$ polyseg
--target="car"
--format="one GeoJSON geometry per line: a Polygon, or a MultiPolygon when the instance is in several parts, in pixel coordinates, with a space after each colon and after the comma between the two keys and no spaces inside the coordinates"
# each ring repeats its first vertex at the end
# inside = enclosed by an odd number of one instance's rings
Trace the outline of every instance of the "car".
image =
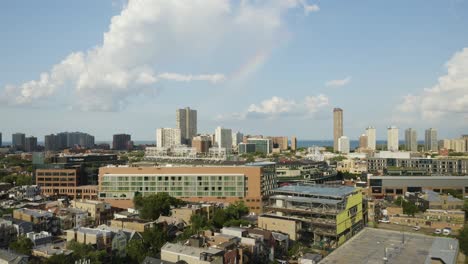
{"type": "Polygon", "coordinates": [[[381,219],[377,222],[384,223],[389,223],[391,222],[387,219],[381,219]]]}
{"type": "Polygon", "coordinates": [[[414,226],[413,229],[414,231],[418,231],[422,228],[419,226],[414,226]]]}
{"type": "Polygon", "coordinates": [[[442,230],[440,229],[435,229],[434,234],[441,234],[442,232],[442,230]]]}
{"type": "Polygon", "coordinates": [[[443,235],[447,235],[446,236],[451,234],[452,233],[452,229],[447,227],[445,227],[442,231],[443,235]]]}

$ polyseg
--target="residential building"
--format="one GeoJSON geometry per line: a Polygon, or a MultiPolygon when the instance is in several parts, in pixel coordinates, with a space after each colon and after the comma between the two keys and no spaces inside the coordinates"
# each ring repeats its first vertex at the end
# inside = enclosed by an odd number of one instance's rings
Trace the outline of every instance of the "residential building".
{"type": "Polygon", "coordinates": [[[33,224],[33,231],[36,232],[47,231],[55,235],[60,232],[60,221],[54,215],[54,214],[47,211],[32,209],[20,208],[22,209],[17,209],[13,211],[13,218],[24,221],[29,222],[33,224]]]}
{"type": "Polygon", "coordinates": [[[15,241],[18,235],[18,233],[16,229],[13,224],[13,222],[14,221],[1,218],[0,219],[0,248],[7,248],[11,242],[15,241]]]}
{"type": "Polygon", "coordinates": [[[223,259],[224,251],[219,249],[211,248],[194,247],[171,243],[167,242],[161,249],[161,260],[166,261],[174,262],[184,261],[188,264],[224,264],[223,259]]]}
{"type": "MultiPolygon", "coordinates": [[[[80,176],[81,176],[78,169],[36,169],[36,185],[43,187],[56,187],[57,190],[61,187],[75,187],[81,184],[83,181],[80,176]]],[[[44,190],[41,190],[44,195],[53,195],[53,193],[44,193],[44,190]]]]}
{"type": "Polygon", "coordinates": [[[238,150],[239,154],[252,153],[254,153],[256,150],[256,144],[252,143],[239,143],[238,146],[238,150]]]}
{"type": "Polygon", "coordinates": [[[192,138],[197,135],[197,110],[189,109],[191,108],[187,107],[184,109],[177,109],[176,112],[176,128],[180,130],[181,139],[181,143],[186,145],[190,145],[192,142],[192,138]]]}
{"type": "Polygon", "coordinates": [[[258,218],[258,227],[268,230],[282,232],[288,234],[291,239],[297,241],[301,236],[313,238],[314,244],[329,248],[335,248],[341,245],[364,227],[364,217],[365,211],[363,205],[363,199],[362,192],[357,188],[346,186],[316,185],[288,185],[274,190],[274,194],[268,198],[270,202],[266,209],[266,213],[262,215],[258,218]]]}
{"type": "Polygon", "coordinates": [[[156,144],[158,148],[169,148],[175,146],[181,145],[181,130],[178,128],[158,128],[156,132],[156,144]]]}
{"type": "Polygon", "coordinates": [[[364,150],[368,149],[368,136],[366,134],[362,134],[359,138],[359,146],[360,150],[364,150]]]}
{"type": "Polygon", "coordinates": [[[399,149],[399,130],[397,127],[393,126],[387,128],[387,150],[390,151],[398,151],[399,149]]]}
{"type": "MultiPolygon", "coordinates": [[[[465,152],[468,152],[468,135],[462,135],[461,137],[465,142],[465,152]]],[[[1,145],[1,132],[0,134],[0,147],[1,145]]]]}
{"type": "Polygon", "coordinates": [[[0,249],[0,264],[28,264],[29,262],[29,256],[20,254],[15,252],[11,250],[0,249]]]}
{"type": "Polygon", "coordinates": [[[233,148],[238,146],[239,144],[243,142],[243,137],[244,137],[243,133],[242,133],[238,131],[238,132],[232,134],[232,144],[233,148]]]}
{"type": "Polygon", "coordinates": [[[24,151],[25,147],[25,134],[23,133],[16,133],[12,134],[12,145],[11,147],[16,150],[20,150],[24,151]]]}
{"type": "Polygon", "coordinates": [[[368,172],[376,174],[383,174],[388,172],[388,168],[397,169],[397,171],[414,170],[418,170],[424,175],[468,175],[468,159],[446,158],[435,159],[429,158],[382,158],[370,157],[367,162],[368,166],[368,172]]]}
{"type": "Polygon", "coordinates": [[[430,128],[425,131],[425,150],[428,151],[438,151],[438,145],[437,134],[437,130],[433,128],[430,128]]]}
{"type": "Polygon", "coordinates": [[[194,137],[193,137],[192,141],[191,146],[196,149],[197,153],[208,153],[209,149],[213,146],[212,145],[211,137],[206,135],[202,135],[194,137]]]}
{"type": "Polygon", "coordinates": [[[405,146],[407,151],[416,152],[418,151],[417,136],[417,131],[411,128],[409,128],[405,130],[405,146]]]}
{"type": "Polygon", "coordinates": [[[322,183],[331,180],[335,180],[336,173],[335,169],[329,167],[326,162],[320,162],[309,160],[294,160],[292,161],[286,160],[284,161],[280,161],[276,163],[276,173],[279,181],[283,181],[287,182],[290,180],[303,180],[312,183],[322,183]]]}
{"type": "Polygon", "coordinates": [[[70,229],[66,231],[67,235],[67,242],[71,241],[75,241],[79,243],[92,245],[96,247],[96,249],[101,250],[106,250],[109,252],[111,251],[112,243],[112,233],[111,231],[94,228],[79,227],[81,228],[70,229]]]}
{"type": "Polygon", "coordinates": [[[94,136],[86,133],[80,132],[60,132],[62,133],[47,135],[45,137],[45,151],[56,151],[65,149],[70,148],[90,148],[94,147],[94,136]]]}
{"type": "Polygon", "coordinates": [[[291,150],[296,151],[297,149],[297,139],[294,135],[291,139],[291,150]]]}
{"type": "Polygon", "coordinates": [[[367,172],[367,161],[364,159],[344,159],[346,160],[339,161],[337,162],[337,166],[336,170],[340,172],[348,172],[352,174],[361,174],[367,172]]]}
{"type": "Polygon", "coordinates": [[[215,142],[214,146],[215,146],[219,148],[225,148],[229,153],[232,148],[232,130],[230,129],[219,127],[217,127],[215,131],[215,142]]]}
{"type": "Polygon", "coordinates": [[[343,110],[340,108],[334,108],[333,111],[333,129],[334,147],[334,151],[339,151],[338,148],[338,142],[339,138],[343,136],[343,110]]]}
{"type": "Polygon", "coordinates": [[[341,136],[338,140],[338,152],[339,152],[343,154],[348,154],[350,151],[350,145],[349,138],[345,136],[341,136]]]}
{"type": "Polygon", "coordinates": [[[442,149],[444,149],[455,152],[465,152],[466,148],[466,140],[461,138],[462,139],[444,139],[439,142],[439,147],[442,149]]]}
{"type": "Polygon", "coordinates": [[[366,134],[368,138],[368,148],[371,150],[376,150],[376,129],[374,127],[370,126],[366,128],[366,134]]]}
{"type": "Polygon", "coordinates": [[[275,163],[269,162],[253,163],[242,166],[218,166],[214,165],[200,166],[193,165],[187,166],[159,167],[106,167],[100,168],[99,189],[99,198],[111,203],[114,207],[125,208],[133,207],[132,199],[137,191],[144,196],[160,192],[165,192],[180,199],[191,202],[200,202],[204,201],[230,203],[243,200],[252,212],[260,213],[263,208],[263,199],[270,194],[277,185],[275,167],[275,163]]]}
{"type": "Polygon", "coordinates": [[[27,152],[33,152],[37,150],[37,138],[32,136],[30,137],[26,137],[25,139],[25,143],[24,150],[27,152]]]}
{"type": "Polygon", "coordinates": [[[133,148],[133,145],[131,139],[131,135],[127,134],[117,134],[113,135],[112,149],[115,150],[129,150],[133,148]]]}
{"type": "Polygon", "coordinates": [[[205,216],[207,220],[210,220],[213,216],[216,209],[213,205],[207,204],[188,204],[190,205],[184,207],[176,208],[171,209],[171,216],[179,219],[185,222],[186,225],[191,225],[190,220],[193,215],[201,215],[205,216]]]}
{"type": "Polygon", "coordinates": [[[41,193],[48,197],[67,197],[73,199],[83,199],[94,200],[98,198],[98,185],[83,185],[82,186],[78,186],[56,187],[41,187],[41,193]]]}
{"type": "Polygon", "coordinates": [[[255,144],[255,152],[260,152],[264,154],[268,154],[272,153],[273,149],[273,144],[271,139],[265,138],[248,138],[246,143],[255,144]]]}
{"type": "Polygon", "coordinates": [[[276,148],[282,150],[280,151],[288,150],[288,137],[284,136],[278,136],[276,137],[270,137],[271,141],[272,139],[273,148],[276,148]]]}
{"type": "Polygon", "coordinates": [[[60,219],[60,225],[61,229],[65,230],[70,229],[86,226],[88,223],[88,212],[84,210],[68,207],[70,208],[59,208],[59,209],[55,211],[56,217],[60,219]]]}
{"type": "Polygon", "coordinates": [[[112,219],[110,222],[110,227],[114,228],[121,229],[133,230],[137,232],[142,233],[147,230],[151,229],[155,224],[155,221],[150,221],[144,220],[137,218],[120,218],[116,219],[112,219]]]}
{"type": "Polygon", "coordinates": [[[40,246],[41,245],[48,244],[52,243],[52,237],[53,237],[51,233],[44,231],[40,231],[42,232],[31,232],[26,234],[26,237],[30,239],[33,243],[34,247],[40,246]]]}
{"type": "Polygon", "coordinates": [[[106,224],[108,220],[112,219],[111,207],[108,203],[101,201],[87,200],[81,199],[77,200],[71,200],[71,207],[86,211],[91,219],[94,223],[96,225],[102,224],[106,224]]]}

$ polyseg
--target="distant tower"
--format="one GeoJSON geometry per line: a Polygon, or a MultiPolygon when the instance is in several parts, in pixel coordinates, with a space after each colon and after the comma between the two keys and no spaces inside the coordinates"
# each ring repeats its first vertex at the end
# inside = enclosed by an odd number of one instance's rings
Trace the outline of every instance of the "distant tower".
{"type": "Polygon", "coordinates": [[[197,111],[189,108],[189,107],[184,108],[186,109],[177,109],[176,112],[176,128],[180,129],[182,144],[186,144],[190,146],[192,138],[197,135],[197,111]]]}
{"type": "Polygon", "coordinates": [[[350,142],[348,137],[344,136],[343,136],[338,139],[338,151],[341,153],[345,154],[349,154],[350,150],[350,142]]]}
{"type": "Polygon", "coordinates": [[[406,150],[409,151],[413,152],[417,152],[417,131],[411,128],[407,128],[409,129],[405,130],[405,142],[406,150]]]}
{"type": "Polygon", "coordinates": [[[215,145],[219,148],[226,148],[227,151],[230,151],[232,148],[232,131],[233,130],[220,127],[217,127],[215,131],[215,145]]]}
{"type": "Polygon", "coordinates": [[[366,128],[366,132],[368,143],[368,149],[372,150],[376,150],[376,129],[374,127],[370,126],[371,127],[366,128]]]}
{"type": "Polygon", "coordinates": [[[297,148],[297,139],[294,135],[292,138],[291,136],[291,150],[294,150],[294,152],[297,148]]]}
{"type": "Polygon", "coordinates": [[[20,150],[24,151],[25,149],[25,134],[23,133],[16,133],[12,135],[12,148],[16,150],[20,150]]]}
{"type": "Polygon", "coordinates": [[[428,151],[438,151],[438,145],[437,134],[437,130],[433,128],[430,128],[425,131],[425,150],[428,151]]]}
{"type": "Polygon", "coordinates": [[[338,139],[343,136],[343,110],[340,108],[334,108],[333,111],[333,123],[334,127],[333,127],[334,147],[334,151],[338,151],[338,139]]]}
{"type": "Polygon", "coordinates": [[[359,138],[359,148],[362,150],[370,148],[367,146],[369,146],[368,141],[368,136],[366,134],[362,134],[359,138]]]}
{"type": "Polygon", "coordinates": [[[399,149],[399,131],[397,127],[393,126],[389,127],[388,126],[387,134],[388,132],[387,139],[387,149],[390,151],[398,151],[399,149]]]}
{"type": "Polygon", "coordinates": [[[157,147],[164,148],[171,148],[169,147],[177,146],[181,144],[181,134],[180,129],[176,128],[158,128],[156,132],[156,139],[157,147]]]}

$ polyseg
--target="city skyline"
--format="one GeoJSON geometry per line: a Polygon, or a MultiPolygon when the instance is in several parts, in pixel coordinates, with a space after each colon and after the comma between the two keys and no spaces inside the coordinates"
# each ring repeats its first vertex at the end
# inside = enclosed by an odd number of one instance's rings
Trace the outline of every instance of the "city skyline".
{"type": "Polygon", "coordinates": [[[198,130],[206,132],[220,126],[248,134],[295,135],[301,139],[331,140],[332,129],[332,108],[339,107],[346,111],[343,127],[347,137],[357,140],[368,125],[377,129],[377,139],[385,139],[385,128],[393,124],[401,129],[413,127],[421,136],[428,127],[438,128],[438,138],[453,138],[466,133],[468,109],[464,95],[468,93],[466,81],[468,54],[468,37],[464,32],[468,20],[467,1],[421,1],[382,3],[367,2],[357,3],[343,2],[289,1],[287,5],[274,1],[247,2],[241,6],[233,2],[218,1],[197,5],[191,2],[184,2],[186,9],[169,2],[149,1],[140,6],[108,0],[98,2],[86,0],[72,5],[67,4],[7,2],[0,11],[0,25],[5,41],[0,44],[0,71],[1,132],[6,143],[18,131],[41,139],[45,135],[63,130],[64,122],[71,120],[66,126],[68,131],[85,131],[96,136],[96,140],[110,140],[113,133],[127,133],[137,140],[151,140],[157,127],[173,127],[173,109],[189,106],[198,110],[198,130]],[[158,15],[159,9],[168,11],[158,15]]]}

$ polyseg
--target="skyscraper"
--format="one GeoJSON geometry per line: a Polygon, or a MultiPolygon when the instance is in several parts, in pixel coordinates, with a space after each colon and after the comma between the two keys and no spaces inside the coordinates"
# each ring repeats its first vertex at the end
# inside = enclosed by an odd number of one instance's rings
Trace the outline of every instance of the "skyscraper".
{"type": "MultiPolygon", "coordinates": [[[[462,135],[461,137],[465,142],[465,152],[468,152],[468,135],[462,135]]],[[[0,146],[1,144],[1,132],[0,134],[0,146]]]]}
{"type": "Polygon", "coordinates": [[[409,128],[405,130],[405,146],[407,151],[416,152],[417,152],[417,145],[418,147],[417,140],[417,134],[416,130],[412,129],[413,128],[409,128]]]}
{"type": "Polygon", "coordinates": [[[388,132],[387,139],[387,149],[390,151],[398,151],[399,149],[399,131],[397,127],[393,126],[389,127],[388,126],[387,134],[388,132]]]}
{"type": "Polygon", "coordinates": [[[2,145],[2,134],[0,131],[0,148],[2,145]]]}
{"type": "Polygon", "coordinates": [[[338,152],[345,154],[349,154],[350,150],[350,145],[349,138],[345,136],[341,136],[338,140],[338,152]]]}
{"type": "Polygon", "coordinates": [[[334,128],[333,126],[334,145],[334,151],[338,151],[338,139],[343,136],[343,110],[340,108],[334,108],[333,111],[333,120],[334,128]]]}
{"type": "Polygon", "coordinates": [[[362,134],[359,138],[359,147],[361,150],[368,149],[368,136],[366,134],[362,134]]]}
{"type": "Polygon", "coordinates": [[[112,149],[117,150],[129,150],[132,144],[131,143],[131,135],[127,134],[114,134],[113,137],[112,149]]]}
{"type": "Polygon", "coordinates": [[[28,152],[33,152],[37,150],[37,138],[32,136],[30,137],[26,137],[25,140],[25,151],[28,152]]]}
{"type": "Polygon", "coordinates": [[[215,131],[215,146],[217,146],[219,148],[226,148],[226,150],[231,150],[232,148],[232,131],[233,130],[220,127],[217,127],[215,131]]]}
{"type": "Polygon", "coordinates": [[[239,143],[242,143],[243,141],[243,139],[244,135],[240,132],[239,131],[237,132],[232,134],[232,143],[233,147],[237,147],[239,143]]]}
{"type": "Polygon", "coordinates": [[[368,143],[368,149],[372,150],[376,150],[376,129],[374,127],[370,126],[366,128],[366,134],[368,138],[367,137],[368,143]]]}
{"type": "Polygon", "coordinates": [[[168,148],[174,146],[176,146],[181,144],[181,133],[180,129],[176,128],[158,128],[156,134],[156,143],[157,147],[163,147],[168,148]]]}
{"type": "Polygon", "coordinates": [[[23,150],[24,152],[25,146],[25,134],[21,133],[16,133],[12,135],[12,148],[16,150],[23,150]]]}
{"type": "Polygon", "coordinates": [[[437,134],[437,130],[433,128],[430,128],[425,131],[425,150],[428,151],[438,151],[438,145],[437,134]]]}
{"type": "Polygon", "coordinates": [[[297,148],[297,139],[294,135],[292,138],[291,136],[291,150],[295,151],[297,148]]]}
{"type": "Polygon", "coordinates": [[[184,108],[186,109],[177,109],[176,112],[176,128],[180,129],[181,137],[181,143],[184,144],[191,145],[191,141],[193,137],[197,135],[197,111],[189,108],[189,107],[184,108]]]}

